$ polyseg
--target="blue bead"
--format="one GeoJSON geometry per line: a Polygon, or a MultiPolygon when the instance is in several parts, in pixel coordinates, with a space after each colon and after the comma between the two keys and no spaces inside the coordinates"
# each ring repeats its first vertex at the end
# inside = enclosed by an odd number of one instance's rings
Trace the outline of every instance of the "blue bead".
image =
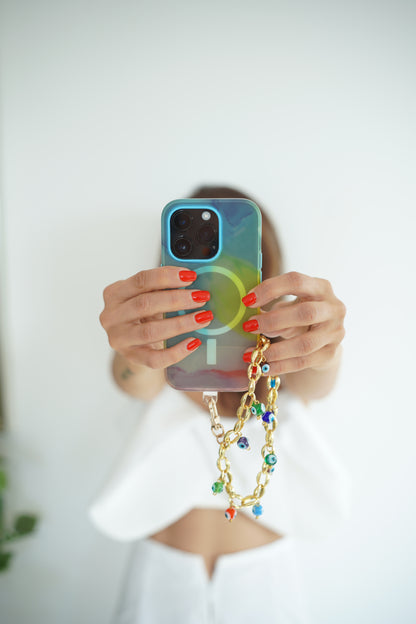
{"type": "Polygon", "coordinates": [[[261,504],[257,504],[253,506],[252,510],[253,514],[257,517],[263,514],[263,508],[261,504]]]}
{"type": "Polygon", "coordinates": [[[237,442],[238,447],[243,449],[247,449],[249,447],[249,443],[247,438],[243,436],[242,438],[241,436],[237,442]]]}
{"type": "Polygon", "coordinates": [[[270,365],[268,363],[264,363],[266,364],[263,364],[262,368],[262,372],[263,374],[267,374],[270,370],[270,365]]]}
{"type": "Polygon", "coordinates": [[[270,382],[270,386],[271,388],[275,388],[276,386],[276,381],[275,379],[271,379],[270,382]]]}
{"type": "Polygon", "coordinates": [[[262,419],[264,422],[269,423],[273,422],[275,420],[273,412],[269,411],[266,411],[263,416],[262,419]]]}

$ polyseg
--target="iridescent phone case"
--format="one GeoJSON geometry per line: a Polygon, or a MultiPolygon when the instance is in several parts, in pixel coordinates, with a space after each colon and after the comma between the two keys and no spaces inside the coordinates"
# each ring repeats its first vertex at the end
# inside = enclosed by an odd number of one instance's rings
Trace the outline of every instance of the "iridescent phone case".
{"type": "MultiPolygon", "coordinates": [[[[247,388],[247,364],[242,360],[244,351],[256,345],[256,337],[244,331],[241,324],[257,311],[246,308],[240,299],[261,280],[261,213],[256,204],[248,199],[227,198],[223,199],[181,199],[170,202],[164,209],[162,215],[162,265],[185,267],[195,271],[198,277],[188,288],[210,291],[211,299],[201,309],[213,310],[214,319],[208,327],[175,337],[166,341],[167,348],[189,337],[198,337],[202,342],[201,346],[180,362],[166,369],[166,377],[169,384],[178,389],[193,391],[241,391],[247,388]],[[207,252],[201,247],[202,251],[212,257],[202,258],[177,257],[185,253],[192,242],[190,234],[188,241],[186,230],[173,241],[172,224],[174,218],[182,225],[187,220],[196,221],[207,217],[208,213],[212,222],[218,223],[218,237],[210,243],[211,247],[207,252]]],[[[200,227],[197,221],[194,239],[198,246],[201,239],[207,238],[205,225],[200,227]]]]}

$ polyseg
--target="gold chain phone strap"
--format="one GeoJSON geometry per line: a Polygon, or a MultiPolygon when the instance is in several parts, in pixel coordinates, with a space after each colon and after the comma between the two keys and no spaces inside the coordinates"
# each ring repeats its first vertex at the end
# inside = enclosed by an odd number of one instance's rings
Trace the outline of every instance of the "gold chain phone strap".
{"type": "Polygon", "coordinates": [[[237,413],[237,420],[235,426],[226,433],[220,421],[217,409],[217,392],[203,392],[203,399],[208,404],[211,420],[211,430],[219,445],[219,453],[217,464],[220,475],[212,486],[213,495],[226,491],[229,499],[229,507],[225,513],[225,517],[231,522],[237,514],[237,510],[243,507],[252,507],[252,511],[257,520],[263,514],[263,507],[259,501],[263,496],[278,458],[274,449],[274,434],[277,424],[277,409],[276,402],[281,378],[269,376],[267,380],[268,391],[266,404],[259,402],[255,394],[256,385],[260,377],[268,373],[270,368],[266,361],[265,352],[270,345],[270,340],[260,333],[257,338],[257,344],[252,354],[247,373],[249,382],[247,391],[243,394],[237,413]],[[265,443],[261,450],[263,460],[261,469],[256,478],[257,484],[252,494],[243,497],[235,491],[232,481],[231,465],[226,452],[235,442],[238,447],[244,450],[250,449],[248,439],[241,434],[245,424],[251,416],[256,416],[263,426],[265,431],[265,443]]]}

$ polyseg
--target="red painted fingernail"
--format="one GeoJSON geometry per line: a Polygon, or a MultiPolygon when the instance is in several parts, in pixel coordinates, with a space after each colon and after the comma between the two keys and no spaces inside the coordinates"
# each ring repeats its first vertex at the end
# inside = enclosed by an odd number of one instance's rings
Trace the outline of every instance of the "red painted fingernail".
{"type": "Polygon", "coordinates": [[[251,361],[252,352],[248,352],[243,354],[243,361],[248,363],[252,362],[251,361]]]}
{"type": "Polygon", "coordinates": [[[213,320],[214,316],[212,312],[213,311],[202,311],[204,312],[197,313],[195,316],[195,321],[198,323],[205,323],[205,322],[213,320]]]}
{"type": "Polygon", "coordinates": [[[196,338],[197,339],[194,339],[190,342],[187,345],[187,350],[192,351],[199,347],[202,343],[201,340],[196,338]]]}
{"type": "Polygon", "coordinates": [[[179,277],[181,281],[187,282],[191,282],[196,280],[197,276],[196,272],[191,270],[183,270],[179,271],[179,277]]]}
{"type": "Polygon", "coordinates": [[[191,293],[192,299],[196,302],[205,302],[209,300],[210,298],[210,293],[207,291],[199,290],[201,291],[195,291],[191,293]]]}
{"type": "Polygon", "coordinates": [[[245,306],[250,306],[256,303],[257,300],[256,295],[254,292],[246,295],[242,298],[242,301],[245,306]]]}
{"type": "Polygon", "coordinates": [[[247,332],[249,332],[257,330],[259,326],[258,321],[255,319],[251,319],[253,320],[249,320],[243,323],[243,330],[247,332]]]}

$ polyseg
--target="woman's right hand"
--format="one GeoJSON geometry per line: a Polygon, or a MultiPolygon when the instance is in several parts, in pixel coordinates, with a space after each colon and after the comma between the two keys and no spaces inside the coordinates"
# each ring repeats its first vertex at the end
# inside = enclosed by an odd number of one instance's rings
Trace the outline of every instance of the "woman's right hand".
{"type": "Polygon", "coordinates": [[[105,306],[100,316],[100,321],[107,334],[110,345],[115,351],[123,355],[126,360],[136,365],[142,365],[152,369],[163,369],[180,361],[197,348],[202,343],[197,337],[190,337],[169,348],[164,349],[163,341],[185,333],[189,333],[209,325],[213,318],[212,311],[205,310],[167,318],[163,318],[164,313],[195,309],[204,306],[210,297],[210,292],[183,288],[193,283],[197,276],[195,272],[172,266],[166,266],[140,272],[127,279],[116,282],[106,287],[103,294],[105,306]]]}

